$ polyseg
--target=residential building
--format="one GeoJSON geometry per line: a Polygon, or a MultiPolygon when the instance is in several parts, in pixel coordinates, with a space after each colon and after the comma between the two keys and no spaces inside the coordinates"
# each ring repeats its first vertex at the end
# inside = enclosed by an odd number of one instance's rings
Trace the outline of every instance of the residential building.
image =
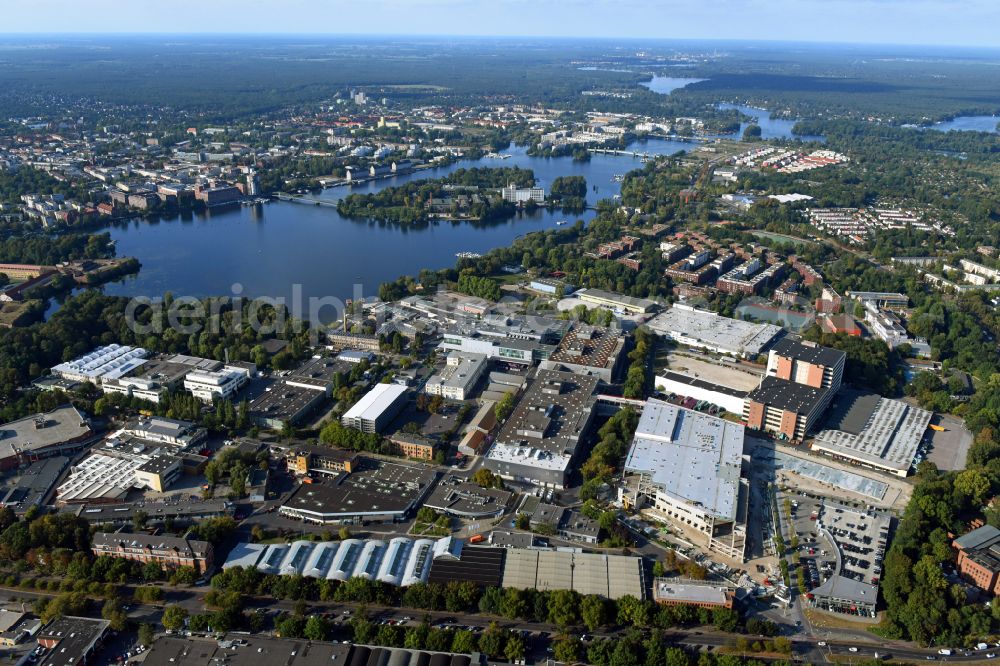
{"type": "Polygon", "coordinates": [[[769,352],[766,372],[767,376],[806,385],[815,388],[832,389],[835,393],[841,386],[846,358],[846,353],[787,335],[773,344],[769,352]]]}
{"type": "Polygon", "coordinates": [[[182,567],[190,567],[200,574],[206,573],[214,564],[214,551],[212,543],[167,535],[160,535],[96,532],[92,538],[92,552],[98,557],[103,555],[146,563],[153,562],[165,569],[172,569],[182,567]]]}
{"type": "Polygon", "coordinates": [[[429,461],[434,459],[437,443],[433,440],[418,435],[405,433],[401,431],[398,431],[387,438],[390,445],[391,452],[397,455],[429,461]]]}
{"type": "Polygon", "coordinates": [[[954,539],[952,545],[957,554],[956,565],[960,574],[978,588],[991,595],[1000,595],[1000,530],[991,525],[985,525],[954,539]]]}

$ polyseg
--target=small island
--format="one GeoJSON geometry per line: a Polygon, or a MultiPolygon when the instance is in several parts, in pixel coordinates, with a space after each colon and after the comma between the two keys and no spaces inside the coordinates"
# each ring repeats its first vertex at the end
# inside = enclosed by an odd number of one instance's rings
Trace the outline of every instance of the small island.
{"type": "MultiPolygon", "coordinates": [[[[348,195],[338,203],[337,210],[342,216],[353,219],[362,219],[413,227],[425,226],[436,220],[487,222],[504,220],[514,216],[520,209],[531,210],[546,203],[546,196],[543,189],[537,186],[533,170],[516,167],[496,168],[463,168],[441,178],[416,181],[385,189],[377,193],[348,195]]],[[[586,182],[581,176],[557,179],[553,184],[550,204],[559,203],[574,209],[581,209],[585,206],[586,182]]]]}

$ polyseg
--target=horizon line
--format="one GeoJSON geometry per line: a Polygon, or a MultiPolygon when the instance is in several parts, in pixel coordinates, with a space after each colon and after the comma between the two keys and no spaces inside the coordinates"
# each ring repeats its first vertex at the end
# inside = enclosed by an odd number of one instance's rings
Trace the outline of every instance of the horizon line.
{"type": "Polygon", "coordinates": [[[626,37],[593,35],[581,35],[577,36],[557,35],[439,33],[361,33],[312,32],[196,31],[185,32],[129,31],[79,32],[71,31],[29,31],[0,32],[0,38],[32,38],[159,37],[183,37],[187,38],[208,37],[339,38],[446,39],[486,40],[493,39],[554,40],[568,42],[597,41],[602,42],[630,43],[647,41],[689,43],[708,43],[742,45],[764,44],[773,45],[841,46],[864,47],[913,47],[970,51],[981,50],[1000,52],[1000,44],[974,44],[899,42],[812,40],[793,40],[693,37],[649,36],[630,36],[626,37]]]}

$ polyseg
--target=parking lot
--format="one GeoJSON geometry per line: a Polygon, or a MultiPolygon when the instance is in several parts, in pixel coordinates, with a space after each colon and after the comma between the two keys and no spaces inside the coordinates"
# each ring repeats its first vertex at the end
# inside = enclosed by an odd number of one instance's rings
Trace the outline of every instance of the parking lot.
{"type": "Polygon", "coordinates": [[[828,504],[821,509],[819,521],[824,529],[831,534],[839,546],[841,554],[840,575],[862,582],[877,585],[881,576],[881,567],[888,541],[890,519],[887,515],[865,512],[835,504],[828,504]]]}

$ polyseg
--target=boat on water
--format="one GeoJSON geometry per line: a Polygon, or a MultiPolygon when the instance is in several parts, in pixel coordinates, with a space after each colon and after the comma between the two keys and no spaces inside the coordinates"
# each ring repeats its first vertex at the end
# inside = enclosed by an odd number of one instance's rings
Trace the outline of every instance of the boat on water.
{"type": "Polygon", "coordinates": [[[611,181],[617,183],[621,183],[624,179],[624,175],[622,174],[616,174],[612,176],[611,181]]]}
{"type": "Polygon", "coordinates": [[[560,226],[568,224],[567,220],[559,220],[554,223],[558,226],[560,226]]]}
{"type": "Polygon", "coordinates": [[[472,252],[460,252],[455,255],[458,258],[463,258],[474,259],[479,258],[482,256],[480,253],[472,252]]]}

